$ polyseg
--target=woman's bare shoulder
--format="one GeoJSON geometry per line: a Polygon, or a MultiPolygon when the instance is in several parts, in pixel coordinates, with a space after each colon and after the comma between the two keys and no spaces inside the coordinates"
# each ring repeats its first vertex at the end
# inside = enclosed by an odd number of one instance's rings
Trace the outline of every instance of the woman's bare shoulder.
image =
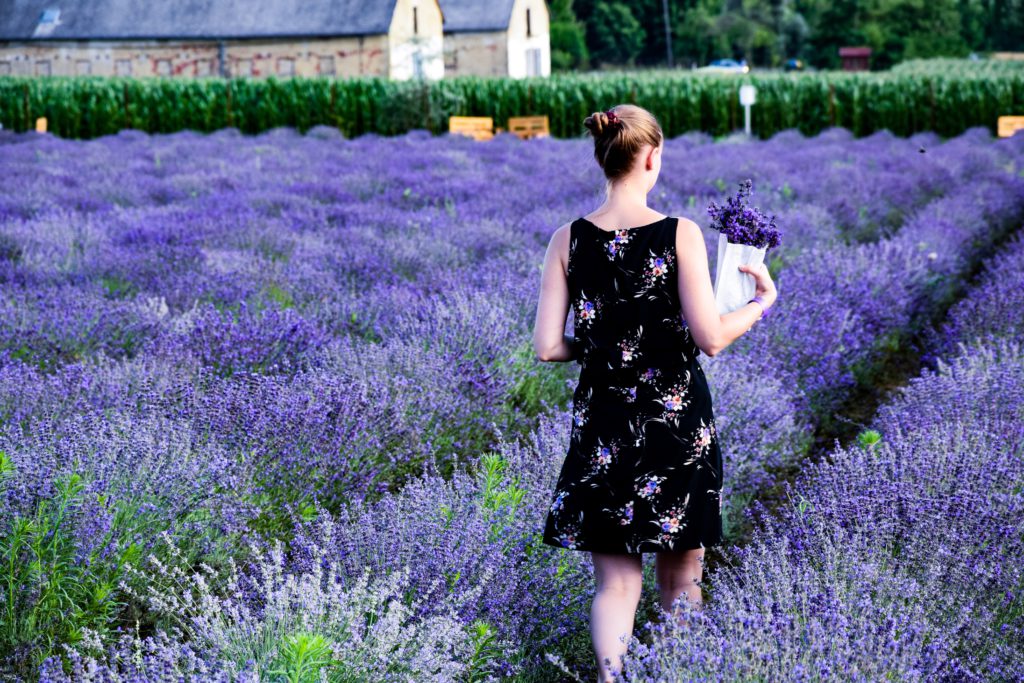
{"type": "Polygon", "coordinates": [[[703,244],[704,239],[702,231],[699,225],[691,219],[680,216],[677,218],[676,243],[678,247],[685,247],[697,244],[703,244]]]}
{"type": "Polygon", "coordinates": [[[554,230],[549,241],[552,246],[560,248],[564,247],[567,251],[570,239],[572,222],[571,221],[563,224],[554,230]]]}

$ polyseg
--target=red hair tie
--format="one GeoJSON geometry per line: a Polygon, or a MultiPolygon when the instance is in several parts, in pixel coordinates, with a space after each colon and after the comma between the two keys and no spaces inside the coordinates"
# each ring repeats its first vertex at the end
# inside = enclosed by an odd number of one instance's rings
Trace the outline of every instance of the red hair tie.
{"type": "Polygon", "coordinates": [[[622,122],[617,116],[613,110],[610,109],[605,112],[607,118],[610,125],[616,126],[622,122]]]}

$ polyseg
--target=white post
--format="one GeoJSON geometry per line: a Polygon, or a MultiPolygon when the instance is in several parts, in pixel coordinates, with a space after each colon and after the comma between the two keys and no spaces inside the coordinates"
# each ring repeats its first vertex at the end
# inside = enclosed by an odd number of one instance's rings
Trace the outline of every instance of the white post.
{"type": "Polygon", "coordinates": [[[740,103],[744,106],[744,127],[745,133],[749,138],[752,134],[751,125],[751,106],[756,102],[756,87],[749,84],[740,85],[739,94],[740,103]]]}

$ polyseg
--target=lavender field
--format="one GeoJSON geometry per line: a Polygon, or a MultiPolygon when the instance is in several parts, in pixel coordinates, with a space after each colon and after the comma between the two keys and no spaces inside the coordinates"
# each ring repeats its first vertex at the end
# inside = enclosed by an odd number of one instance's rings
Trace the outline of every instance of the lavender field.
{"type": "MultiPolygon", "coordinates": [[[[541,545],[542,522],[568,440],[576,365],[538,362],[530,341],[544,249],[554,228],[600,204],[602,180],[589,140],[495,138],[487,143],[414,131],[402,136],[346,138],[322,126],[303,135],[283,128],[250,138],[229,130],[149,136],[131,130],[85,142],[0,132],[0,680],[89,681],[555,681],[593,678],[587,629],[592,583],[588,556],[541,545]]],[[[1002,140],[977,127],[957,137],[873,135],[856,139],[842,128],[807,138],[792,130],[759,142],[691,133],[668,141],[651,207],[708,225],[706,209],[751,177],[756,205],[777,216],[784,243],[769,254],[780,297],[770,318],[715,358],[704,357],[725,460],[726,548],[706,576],[707,608],[681,624],[637,629],[626,680],[1019,680],[1024,667],[1024,532],[1018,520],[1024,508],[1024,135],[1002,140]],[[918,376],[901,388],[891,361],[908,353],[925,361],[918,376]],[[861,405],[872,391],[882,397],[878,411],[861,405]]]]}

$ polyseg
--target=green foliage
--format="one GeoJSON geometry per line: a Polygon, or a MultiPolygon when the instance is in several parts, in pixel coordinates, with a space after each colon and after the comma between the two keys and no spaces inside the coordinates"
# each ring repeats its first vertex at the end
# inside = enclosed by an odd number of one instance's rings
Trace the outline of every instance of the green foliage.
{"type": "Polygon", "coordinates": [[[348,137],[365,133],[400,134],[415,127],[445,134],[449,115],[492,116],[499,127],[514,115],[548,115],[553,136],[574,138],[584,134],[582,120],[596,109],[630,101],[645,107],[657,116],[668,138],[696,129],[720,137],[742,127],[742,109],[737,102],[740,83],[751,83],[759,88],[752,119],[753,132],[762,139],[793,127],[810,136],[830,126],[843,126],[859,137],[884,128],[903,136],[926,130],[952,137],[973,126],[985,126],[994,133],[998,115],[1024,110],[1024,69],[978,67],[963,59],[957,68],[918,68],[886,72],[755,73],[740,77],[675,70],[593,73],[556,73],[547,78],[518,79],[465,76],[432,81],[389,81],[381,78],[257,80],[139,80],[93,77],[53,77],[45,79],[0,76],[0,122],[17,132],[33,129],[35,116],[50,116],[50,129],[63,137],[90,138],[129,127],[157,133],[189,128],[205,132],[232,125],[249,134],[280,126],[293,126],[302,132],[315,125],[334,126],[348,137]],[[100,103],[109,108],[100,123],[90,117],[100,103]]]}
{"type": "MultiPolygon", "coordinates": [[[[665,12],[677,63],[703,65],[716,58],[744,59],[759,67],[777,67],[787,58],[799,58],[818,68],[840,68],[839,46],[866,45],[872,48],[872,68],[885,68],[904,59],[939,56],[964,56],[970,51],[1020,50],[1020,36],[1024,34],[1024,2],[982,2],[963,0],[875,0],[869,3],[852,0],[669,0],[593,0],[568,10],[587,26],[588,48],[596,51],[603,36],[601,26],[616,5],[627,9],[646,31],[646,38],[635,62],[642,65],[662,65],[666,63],[665,12]]],[[[564,2],[552,2],[552,23],[565,17],[564,2]]],[[[627,64],[626,57],[621,55],[610,63],[627,64]]]]}
{"type": "Polygon", "coordinates": [[[101,277],[100,280],[108,297],[118,299],[125,298],[129,298],[139,290],[130,280],[114,275],[101,277]]]}
{"type": "Polygon", "coordinates": [[[589,43],[592,56],[600,64],[618,64],[633,65],[644,44],[646,32],[642,24],[633,14],[628,5],[621,2],[599,3],[595,8],[588,25],[589,43]]]}
{"type": "Polygon", "coordinates": [[[274,676],[279,676],[288,683],[320,683],[322,672],[326,673],[335,667],[331,642],[319,634],[301,632],[285,636],[278,649],[278,660],[269,673],[274,676]]]}
{"type": "Polygon", "coordinates": [[[857,441],[859,445],[865,448],[872,448],[882,441],[881,434],[877,431],[872,429],[868,429],[858,434],[857,441]]]}
{"type": "MultiPolygon", "coordinates": [[[[100,556],[108,549],[104,543],[97,544],[86,558],[78,558],[79,548],[75,541],[75,516],[84,499],[84,486],[80,476],[74,474],[55,480],[53,496],[39,500],[32,514],[10,516],[0,527],[0,651],[13,653],[16,664],[34,671],[46,657],[58,653],[63,643],[77,643],[85,627],[105,635],[122,605],[117,598],[122,564],[138,559],[140,548],[133,544],[115,548],[111,556],[100,556]]],[[[4,486],[13,469],[10,459],[0,452],[0,483],[4,486]]]]}
{"type": "Polygon", "coordinates": [[[533,426],[538,415],[553,406],[565,407],[571,400],[571,392],[566,384],[576,372],[576,363],[541,363],[534,355],[531,343],[525,342],[515,350],[510,362],[496,369],[501,372],[510,374],[511,380],[508,397],[502,403],[502,415],[500,423],[504,431],[528,432],[533,426]]]}
{"type": "Polygon", "coordinates": [[[557,71],[586,68],[589,64],[589,51],[586,41],[586,27],[582,22],[578,21],[572,6],[574,0],[554,0],[550,3],[549,12],[550,18],[549,29],[552,69],[557,71]]]}
{"type": "Polygon", "coordinates": [[[493,513],[495,523],[490,526],[491,541],[504,535],[503,521],[513,526],[517,519],[517,513],[525,497],[526,489],[519,486],[518,478],[507,479],[507,463],[498,453],[486,453],[480,458],[479,466],[484,485],[482,507],[493,513]]]}
{"type": "Polygon", "coordinates": [[[294,307],[294,298],[290,292],[284,289],[275,283],[270,283],[265,287],[266,295],[271,301],[274,301],[281,308],[290,308],[294,307]]]}
{"type": "Polygon", "coordinates": [[[496,631],[492,626],[482,619],[477,619],[470,626],[471,641],[473,650],[468,665],[468,670],[466,678],[467,683],[476,683],[489,680],[492,662],[500,656],[501,650],[498,645],[496,631]]]}
{"type": "Polygon", "coordinates": [[[869,4],[848,0],[842,0],[824,5],[813,39],[810,57],[814,63],[830,67],[839,67],[838,47],[849,45],[864,45],[872,48],[871,68],[886,69],[905,59],[941,56],[964,56],[971,50],[961,31],[961,17],[956,0],[933,0],[927,3],[920,0],[883,0],[869,4]]]}

